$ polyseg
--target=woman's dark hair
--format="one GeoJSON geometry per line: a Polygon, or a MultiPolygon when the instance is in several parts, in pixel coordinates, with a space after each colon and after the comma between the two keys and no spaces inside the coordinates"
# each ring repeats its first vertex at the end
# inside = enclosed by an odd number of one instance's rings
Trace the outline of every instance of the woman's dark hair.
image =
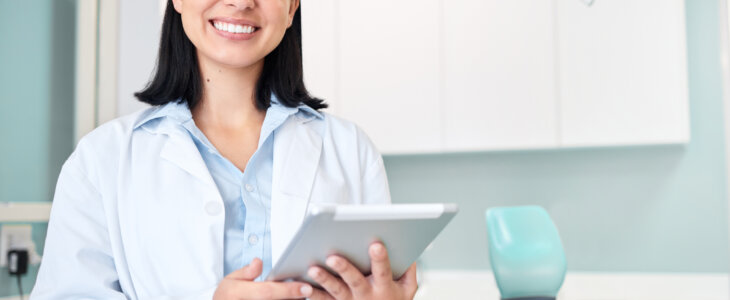
{"type": "MultiPolygon", "coordinates": [[[[172,101],[186,102],[191,110],[200,102],[203,87],[195,47],[184,32],[180,14],[174,9],[172,0],[169,0],[164,17],[156,70],[153,78],[143,90],[134,94],[140,101],[153,105],[162,105],[172,101]]],[[[264,66],[255,88],[256,107],[263,110],[270,106],[271,93],[275,94],[280,103],[288,107],[295,107],[302,103],[316,110],[328,107],[323,100],[310,96],[303,82],[303,75],[301,37],[301,9],[297,8],[292,24],[287,30],[279,45],[264,58],[264,66]]]]}

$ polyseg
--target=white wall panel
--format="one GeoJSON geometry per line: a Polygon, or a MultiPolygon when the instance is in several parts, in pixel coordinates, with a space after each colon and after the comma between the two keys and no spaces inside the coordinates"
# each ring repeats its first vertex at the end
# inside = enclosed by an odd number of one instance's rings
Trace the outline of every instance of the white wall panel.
{"type": "Polygon", "coordinates": [[[633,144],[674,143],[686,142],[689,138],[689,123],[684,11],[684,0],[626,0],[596,1],[590,6],[575,0],[557,0],[557,30],[559,50],[559,87],[561,98],[562,143],[566,146],[620,145],[633,144]]]}
{"type": "Polygon", "coordinates": [[[337,89],[338,85],[337,66],[338,28],[336,11],[338,6],[337,0],[317,0],[315,1],[302,1],[301,6],[302,37],[304,77],[305,84],[311,95],[325,99],[333,108],[326,110],[335,114],[334,108],[337,101],[337,89]]]}
{"type": "Polygon", "coordinates": [[[558,140],[555,91],[554,4],[554,0],[453,0],[444,2],[444,102],[444,118],[445,146],[448,151],[556,147],[558,140]]]}
{"type": "Polygon", "coordinates": [[[383,153],[408,153],[437,151],[441,149],[441,103],[439,97],[439,64],[438,60],[440,40],[439,33],[439,1],[433,0],[376,0],[372,1],[340,1],[338,21],[339,27],[339,100],[334,107],[337,114],[358,124],[366,131],[383,153]]]}
{"type": "Polygon", "coordinates": [[[117,115],[122,116],[149,106],[135,99],[133,94],[143,89],[151,78],[156,62],[160,36],[161,15],[159,11],[160,6],[158,1],[140,0],[121,0],[119,4],[119,32],[118,53],[119,57],[117,94],[118,98],[117,115]]]}

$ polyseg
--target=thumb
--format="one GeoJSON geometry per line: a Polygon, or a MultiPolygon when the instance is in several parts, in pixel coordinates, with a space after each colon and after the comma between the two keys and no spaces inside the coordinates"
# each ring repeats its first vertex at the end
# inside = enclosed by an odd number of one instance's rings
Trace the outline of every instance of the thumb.
{"type": "Polygon", "coordinates": [[[399,279],[398,281],[403,285],[408,286],[416,286],[418,282],[417,279],[417,264],[414,262],[399,279]]]}
{"type": "Polygon", "coordinates": [[[227,277],[231,279],[250,281],[255,280],[262,272],[262,261],[258,258],[254,258],[250,264],[230,273],[227,277]]]}

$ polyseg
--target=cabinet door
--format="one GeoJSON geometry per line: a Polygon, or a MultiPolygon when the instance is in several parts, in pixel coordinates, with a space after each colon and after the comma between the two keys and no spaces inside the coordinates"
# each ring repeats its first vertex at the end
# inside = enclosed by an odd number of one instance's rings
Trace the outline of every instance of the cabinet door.
{"type": "Polygon", "coordinates": [[[618,145],[686,142],[689,138],[688,101],[685,39],[684,2],[679,0],[595,0],[592,5],[586,5],[587,1],[571,0],[557,0],[557,23],[559,75],[560,112],[562,132],[562,145],[568,146],[618,145]]]}
{"type": "Polygon", "coordinates": [[[301,6],[302,40],[302,50],[305,85],[312,96],[325,99],[330,106],[337,106],[336,90],[337,78],[336,49],[338,48],[336,36],[337,32],[336,0],[317,0],[315,1],[302,1],[301,6]]]}
{"type": "Polygon", "coordinates": [[[445,143],[446,149],[455,151],[472,150],[534,148],[548,148],[557,146],[557,128],[555,90],[554,0],[444,0],[444,112],[445,143]]]}
{"type": "Polygon", "coordinates": [[[440,151],[442,142],[439,93],[438,55],[439,51],[439,0],[372,0],[368,1],[338,1],[338,45],[338,100],[333,107],[337,114],[360,125],[383,153],[410,153],[440,151]]]}

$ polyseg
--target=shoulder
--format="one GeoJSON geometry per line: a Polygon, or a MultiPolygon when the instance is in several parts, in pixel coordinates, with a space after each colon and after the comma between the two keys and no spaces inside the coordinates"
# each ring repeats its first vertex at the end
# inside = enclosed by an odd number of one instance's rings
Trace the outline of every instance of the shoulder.
{"type": "Polygon", "coordinates": [[[136,126],[160,109],[160,107],[149,107],[127,115],[116,118],[99,126],[83,137],[79,142],[76,149],[82,149],[90,147],[99,149],[102,148],[119,148],[124,143],[128,142],[134,131],[136,126]]]}
{"type": "Polygon", "coordinates": [[[67,164],[72,164],[87,172],[90,177],[94,177],[96,170],[103,170],[115,166],[123,151],[128,148],[134,134],[136,125],[159,109],[159,107],[150,107],[109,121],[99,126],[80,139],[74,151],[68,159],[67,164]]]}
{"type": "Polygon", "coordinates": [[[323,112],[324,131],[323,136],[324,140],[330,139],[336,148],[345,150],[349,152],[355,152],[364,166],[371,164],[378,161],[382,161],[382,157],[376,146],[362,128],[353,122],[331,114],[323,112]]]}
{"type": "Polygon", "coordinates": [[[328,131],[333,133],[342,134],[357,134],[363,130],[353,122],[334,115],[327,112],[321,112],[323,121],[327,126],[328,131]]]}
{"type": "Polygon", "coordinates": [[[325,113],[323,121],[326,125],[325,135],[323,139],[323,153],[330,151],[336,152],[336,155],[328,155],[328,159],[332,159],[341,163],[337,166],[345,166],[342,170],[355,178],[354,182],[358,182],[356,189],[352,191],[357,203],[370,204],[376,204],[391,203],[387,177],[382,156],[375,145],[362,128],[350,121],[325,113]]]}

